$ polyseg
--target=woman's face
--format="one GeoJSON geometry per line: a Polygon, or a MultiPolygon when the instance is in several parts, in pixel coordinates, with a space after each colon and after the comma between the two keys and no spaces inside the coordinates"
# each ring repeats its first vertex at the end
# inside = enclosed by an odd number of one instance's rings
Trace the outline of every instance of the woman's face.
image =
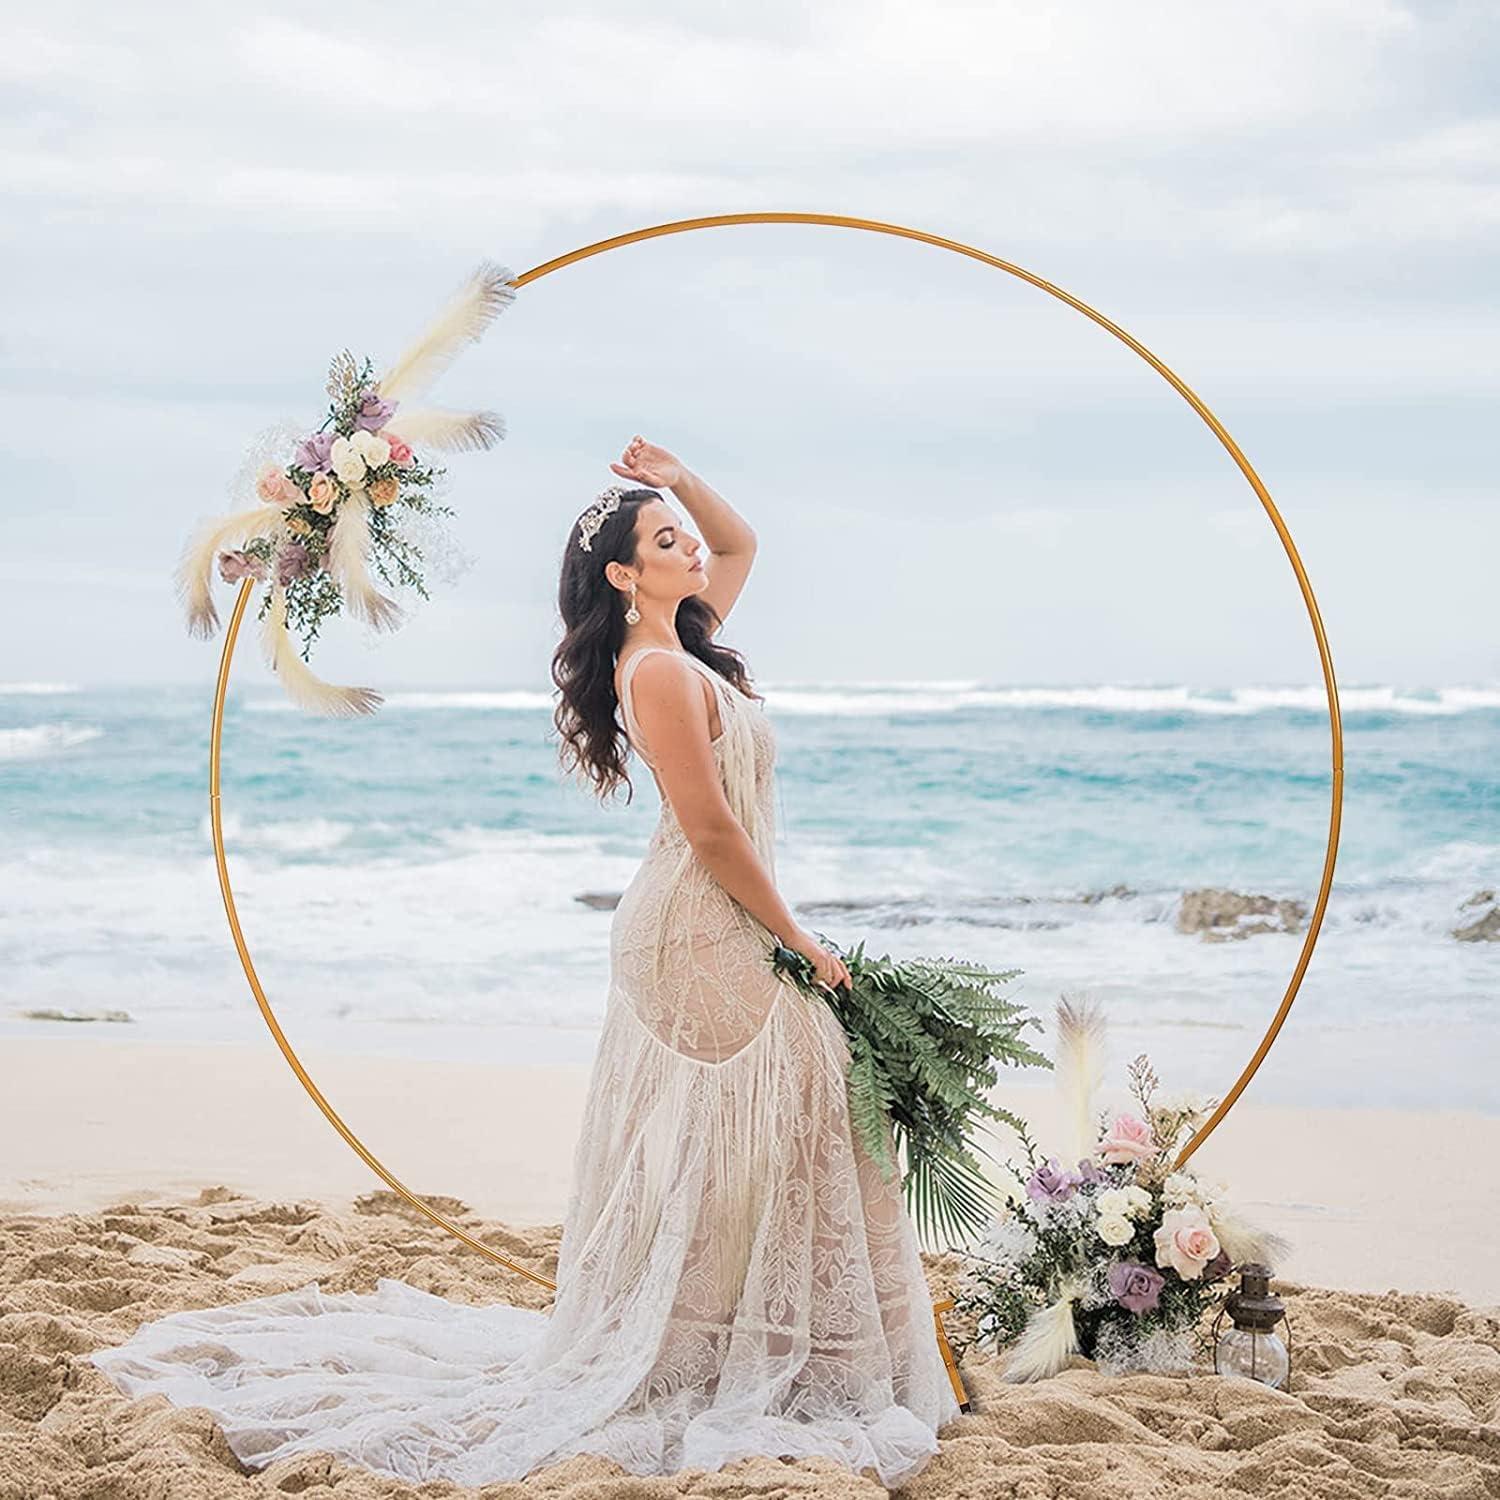
{"type": "Polygon", "coordinates": [[[697,593],[706,586],[708,553],[701,540],[686,529],[675,511],[661,499],[643,504],[638,512],[635,532],[640,570],[638,585],[639,591],[654,598],[673,600],[697,593]]]}

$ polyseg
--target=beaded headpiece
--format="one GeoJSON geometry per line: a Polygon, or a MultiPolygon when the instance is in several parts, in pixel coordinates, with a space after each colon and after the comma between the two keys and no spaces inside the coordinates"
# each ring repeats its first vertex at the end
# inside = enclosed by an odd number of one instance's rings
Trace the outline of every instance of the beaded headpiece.
{"type": "Polygon", "coordinates": [[[615,484],[607,487],[599,493],[580,519],[579,546],[586,551],[591,551],[593,539],[602,526],[606,517],[617,509],[623,496],[634,487],[615,484]]]}

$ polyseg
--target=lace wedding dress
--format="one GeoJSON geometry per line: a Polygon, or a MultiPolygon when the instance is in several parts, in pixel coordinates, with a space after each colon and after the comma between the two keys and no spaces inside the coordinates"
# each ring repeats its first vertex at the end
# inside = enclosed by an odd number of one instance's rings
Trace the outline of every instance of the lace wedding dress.
{"type": "MultiPolygon", "coordinates": [[[[124,1393],[209,1408],[238,1458],[253,1467],[316,1450],[412,1483],[439,1478],[473,1486],[514,1479],[575,1454],[599,1454],[640,1475],[717,1468],[747,1455],[828,1456],[893,1487],[915,1475],[937,1449],[937,1429],[959,1414],[899,1176],[885,1178],[851,1129],[844,1076],[850,1054],[838,1017],[771,971],[771,933],[717,883],[692,850],[665,797],[645,855],[612,917],[608,1001],[575,1157],[551,1312],[455,1303],[385,1276],[372,1293],[324,1293],[315,1281],[283,1294],[172,1314],[142,1326],[125,1344],[89,1356],[124,1393]]],[[[722,730],[712,743],[728,801],[773,874],[775,735],[761,708],[696,656],[677,651],[716,685],[722,730]]],[[[647,765],[629,683],[646,648],[633,653],[621,674],[626,733],[647,765]]]]}

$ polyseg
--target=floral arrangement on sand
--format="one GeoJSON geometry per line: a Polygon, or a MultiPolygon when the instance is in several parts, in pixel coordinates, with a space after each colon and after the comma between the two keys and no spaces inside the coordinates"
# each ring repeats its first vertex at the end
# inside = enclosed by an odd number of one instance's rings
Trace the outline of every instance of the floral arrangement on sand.
{"type": "Polygon", "coordinates": [[[430,327],[380,376],[371,361],[345,350],[332,361],[326,389],[331,402],[321,426],[309,434],[284,425],[261,435],[230,491],[238,509],[206,525],[183,551],[175,578],[190,634],[206,639],[220,624],[210,588],[214,564],[223,581],[269,585],[258,615],[266,657],[292,702],[315,712],[341,716],[372,713],[384,699],[370,688],[335,686],[316,677],[305,663],[323,622],[345,610],[378,631],[396,629],[404,613],[375,580],[428,597],[422,568],[434,519],[454,513],[432,497],[445,472],[417,454],[422,445],[441,450],[487,449],[505,432],[496,412],[454,412],[415,403],[466,344],[475,340],[516,295],[508,269],[486,262],[472,274],[430,327]],[[300,653],[292,646],[292,629],[304,638],[300,653]]]}
{"type": "Polygon", "coordinates": [[[1250,1225],[1225,1196],[1227,1184],[1172,1165],[1181,1141],[1193,1135],[1218,1101],[1190,1093],[1162,1094],[1148,1057],[1141,1053],[1127,1069],[1135,1109],[1093,1113],[1105,1023],[1096,1003],[1059,1000],[1057,1082],[1075,1138],[1066,1165],[1057,1155],[1040,1160],[1034,1141],[1020,1131],[1027,1167],[1010,1167],[1019,1188],[974,1247],[959,1251],[963,1266],[954,1295],[954,1316],[968,1318],[976,1333],[953,1338],[954,1347],[1010,1351],[1003,1378],[1026,1382],[1055,1374],[1075,1353],[1091,1359],[1106,1374],[1186,1372],[1213,1353],[1203,1317],[1223,1299],[1225,1278],[1239,1265],[1253,1260],[1276,1265],[1291,1249],[1286,1240],[1250,1225]]]}
{"type": "Polygon", "coordinates": [[[998,1082],[997,1064],[1052,1068],[1052,1061],[1025,1042],[1021,1030],[1043,1024],[1017,1003],[992,991],[1022,973],[1020,969],[996,970],[953,958],[876,959],[865,955],[863,941],[847,954],[820,932],[819,941],[845,961],[851,987],[830,992],[815,983],[813,966],[805,955],[778,945],[769,950],[772,971],[836,1013],[849,1044],[848,1095],[852,1126],[887,1178],[901,1169],[895,1153],[904,1151],[903,1193],[920,1235],[969,1240],[989,1222],[999,1199],[974,1154],[992,1155],[971,1139],[980,1117],[1005,1121],[1024,1137],[1025,1121],[986,1097],[998,1082]]]}

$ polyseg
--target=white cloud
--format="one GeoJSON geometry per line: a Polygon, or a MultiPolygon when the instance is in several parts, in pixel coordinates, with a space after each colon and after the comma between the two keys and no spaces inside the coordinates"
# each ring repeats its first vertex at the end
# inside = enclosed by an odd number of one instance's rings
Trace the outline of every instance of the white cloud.
{"type": "MultiPolygon", "coordinates": [[[[1373,659],[1395,649],[1375,556],[1413,503],[1455,531],[1465,569],[1497,542],[1491,462],[1475,417],[1493,397],[1500,124],[1488,85],[1499,49],[1484,7],[1333,0],[1248,4],[986,3],[703,6],[691,0],[394,6],[337,0],[307,12],[148,3],[117,12],[74,1],[22,17],[2,57],[0,261],[12,296],[0,357],[0,440],[10,453],[12,551],[77,593],[29,674],[75,674],[104,649],[124,676],[141,660],[194,662],[202,646],[145,649],[171,609],[100,638],[81,584],[98,570],[62,571],[82,522],[134,578],[166,577],[182,533],[219,502],[243,442],[280,415],[316,416],[327,357],[346,342],[386,353],[481,253],[524,269],[592,241],[673,219],[741,211],[822,211],[909,225],[978,246],[1086,301],[1175,369],[1239,441],[1298,533],[1360,517],[1363,566],[1338,576],[1339,627],[1373,659]]],[[[1165,381],[1104,330],[1021,280],[923,245],[845,230],[754,227],[666,237],[592,260],[531,288],[447,388],[504,410],[513,435],[455,495],[467,541],[488,560],[484,609],[519,611],[534,624],[512,662],[476,656],[474,670],[530,672],[547,629],[549,579],[514,583],[497,557],[548,556],[574,496],[590,492],[623,431],[644,430],[719,474],[788,552],[762,571],[792,599],[818,588],[818,567],[799,547],[847,548],[847,578],[880,576],[893,525],[922,505],[933,530],[891,592],[916,611],[966,547],[989,546],[1028,576],[1007,625],[1023,633],[1034,605],[1060,672],[1106,631],[1113,662],[1171,676],[1173,663],[1254,665],[1254,640],[1218,650],[1214,585],[1192,580],[1226,556],[1287,581],[1272,527],[1225,452],[1165,381]],[[1125,632],[1106,537],[1132,547],[1166,515],[1198,518],[1157,538],[1125,632]],[[1189,640],[1164,601],[1179,586],[1209,624],[1189,640]]],[[[1469,581],[1399,641],[1405,666],[1459,633],[1478,673],[1489,634],[1469,581]]],[[[0,627],[24,640],[30,590],[0,603],[0,627]]],[[[779,601],[762,596],[742,616],[776,637],[779,601]]],[[[895,662],[902,649],[871,625],[868,651],[895,662]]],[[[984,598],[955,606],[981,629],[984,598]]]]}

